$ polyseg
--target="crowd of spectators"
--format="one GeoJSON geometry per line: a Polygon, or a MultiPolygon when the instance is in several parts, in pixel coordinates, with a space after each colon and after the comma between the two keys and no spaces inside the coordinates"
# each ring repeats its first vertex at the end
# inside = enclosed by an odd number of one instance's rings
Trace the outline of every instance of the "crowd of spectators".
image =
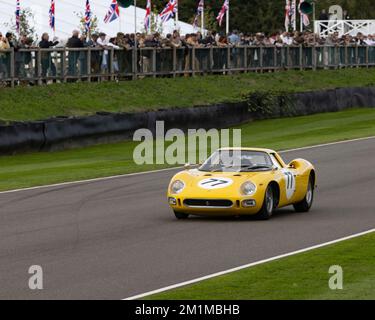
{"type": "Polygon", "coordinates": [[[21,35],[18,40],[9,31],[4,37],[0,31],[0,50],[12,48],[33,48],[38,47],[43,48],[60,47],[65,46],[69,48],[94,47],[111,47],[127,49],[132,49],[137,42],[137,48],[143,48],[148,47],[152,48],[175,47],[207,47],[216,46],[220,47],[233,46],[273,46],[308,45],[322,45],[327,44],[348,45],[352,44],[375,46],[375,34],[367,36],[359,32],[356,36],[346,35],[340,37],[338,32],[333,33],[326,37],[319,37],[318,35],[308,31],[302,32],[286,32],[280,31],[269,35],[260,32],[253,34],[240,33],[235,30],[227,36],[225,34],[214,31],[208,31],[204,37],[200,31],[192,34],[181,35],[177,30],[172,34],[167,34],[165,37],[158,33],[148,34],[141,33],[133,34],[125,34],[120,32],[114,37],[110,37],[104,33],[93,33],[88,40],[85,34],[80,35],[79,31],[75,30],[67,41],[60,41],[56,38],[50,41],[47,33],[43,34],[39,42],[33,40],[21,35]]]}
{"type": "MultiPolygon", "coordinates": [[[[9,62],[9,57],[1,51],[14,47],[15,55],[15,69],[18,76],[24,76],[27,65],[31,63],[32,53],[19,50],[30,48],[41,48],[45,49],[62,47],[79,49],[88,47],[99,49],[91,51],[91,71],[96,74],[105,73],[112,67],[114,72],[132,69],[132,58],[130,53],[135,46],[140,49],[155,48],[174,48],[179,49],[178,70],[186,70],[194,62],[189,55],[189,48],[208,48],[215,47],[219,48],[249,46],[274,46],[278,48],[290,46],[325,46],[346,45],[375,46],[375,34],[366,36],[360,32],[355,36],[347,35],[341,36],[336,32],[324,38],[311,32],[285,32],[281,31],[268,35],[264,33],[246,34],[235,30],[228,35],[213,31],[203,35],[200,31],[193,34],[180,35],[178,31],[163,36],[159,33],[147,34],[140,33],[134,34],[126,34],[119,32],[114,38],[102,33],[93,33],[88,37],[75,29],[70,38],[64,41],[56,38],[51,40],[48,34],[44,33],[40,40],[36,42],[22,35],[17,39],[12,33],[8,33],[4,36],[0,33],[0,78],[8,72],[6,67],[9,62]],[[112,48],[116,49],[116,54],[111,57],[109,53],[112,48]]],[[[79,51],[69,51],[67,71],[68,75],[85,74],[87,70],[87,54],[79,51]]],[[[41,76],[56,76],[56,67],[50,52],[42,51],[41,58],[41,76]]],[[[138,57],[143,72],[151,71],[151,57],[147,50],[142,50],[143,54],[138,57]]]]}
{"type": "Polygon", "coordinates": [[[160,33],[147,34],[137,33],[136,35],[130,34],[119,33],[114,37],[107,37],[105,33],[93,34],[88,41],[83,34],[79,39],[79,34],[76,30],[66,44],[67,47],[84,47],[88,46],[111,47],[127,49],[132,49],[136,43],[138,48],[157,48],[174,47],[178,48],[187,47],[214,47],[241,46],[269,46],[312,45],[348,45],[375,46],[375,34],[367,36],[359,32],[356,36],[346,35],[340,37],[338,31],[326,37],[320,37],[316,34],[307,31],[303,32],[285,32],[281,31],[268,35],[264,33],[248,34],[238,32],[235,30],[227,36],[224,34],[213,31],[209,31],[203,36],[201,32],[183,35],[176,31],[172,34],[167,34],[164,38],[160,33]]]}

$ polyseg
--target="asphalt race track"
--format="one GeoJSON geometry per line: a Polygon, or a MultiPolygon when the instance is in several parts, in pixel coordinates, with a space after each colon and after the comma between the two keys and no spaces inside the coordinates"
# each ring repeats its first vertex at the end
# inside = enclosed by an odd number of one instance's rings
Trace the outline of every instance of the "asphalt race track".
{"type": "Polygon", "coordinates": [[[177,221],[167,206],[165,196],[167,185],[175,170],[113,179],[0,194],[0,299],[120,299],[242,265],[367,230],[375,227],[374,191],[375,179],[375,139],[364,140],[284,153],[286,161],[301,157],[312,161],[317,167],[319,187],[317,191],[313,210],[306,214],[298,214],[289,208],[281,210],[271,221],[258,221],[238,219],[215,219],[193,218],[186,221],[177,221]],[[28,270],[31,265],[41,265],[44,273],[44,290],[33,291],[28,288],[28,270]]]}

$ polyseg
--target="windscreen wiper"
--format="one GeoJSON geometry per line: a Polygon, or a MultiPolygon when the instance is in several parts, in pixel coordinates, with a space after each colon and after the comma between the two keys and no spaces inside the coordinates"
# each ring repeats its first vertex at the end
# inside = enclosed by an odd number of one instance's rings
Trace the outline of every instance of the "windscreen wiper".
{"type": "Polygon", "coordinates": [[[253,166],[245,166],[241,168],[241,171],[250,170],[248,171],[252,170],[265,169],[271,169],[271,166],[267,165],[255,165],[253,166]]]}

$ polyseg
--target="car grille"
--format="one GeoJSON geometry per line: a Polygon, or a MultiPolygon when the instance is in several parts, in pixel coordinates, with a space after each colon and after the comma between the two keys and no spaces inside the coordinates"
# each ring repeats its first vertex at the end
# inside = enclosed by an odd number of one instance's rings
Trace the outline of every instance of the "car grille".
{"type": "Polygon", "coordinates": [[[233,206],[233,202],[229,200],[222,200],[202,199],[185,199],[183,203],[184,203],[184,205],[188,207],[203,208],[229,208],[233,206]]]}

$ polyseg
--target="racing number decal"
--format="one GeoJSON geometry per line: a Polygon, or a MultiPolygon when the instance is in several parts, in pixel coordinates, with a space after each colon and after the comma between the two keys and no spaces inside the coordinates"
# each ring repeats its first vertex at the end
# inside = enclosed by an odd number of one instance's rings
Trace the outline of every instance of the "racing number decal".
{"type": "Polygon", "coordinates": [[[294,175],[290,172],[285,172],[285,174],[287,178],[287,187],[285,188],[289,189],[293,188],[294,182],[294,175]]]}
{"type": "Polygon", "coordinates": [[[214,179],[214,178],[209,180],[202,183],[200,184],[203,185],[209,185],[213,187],[219,186],[225,184],[227,184],[227,181],[218,179],[214,179]]]}
{"type": "Polygon", "coordinates": [[[288,200],[292,197],[295,191],[296,185],[296,179],[293,173],[289,171],[284,171],[285,180],[286,192],[286,196],[288,200]]]}
{"type": "Polygon", "coordinates": [[[206,179],[201,181],[198,185],[200,187],[208,190],[224,188],[229,186],[234,182],[230,179],[226,178],[209,178],[211,179],[206,179]]]}

